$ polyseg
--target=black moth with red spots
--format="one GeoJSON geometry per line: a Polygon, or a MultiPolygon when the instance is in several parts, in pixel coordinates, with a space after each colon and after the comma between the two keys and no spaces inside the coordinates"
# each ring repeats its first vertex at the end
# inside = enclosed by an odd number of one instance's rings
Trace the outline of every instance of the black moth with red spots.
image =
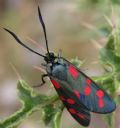
{"type": "Polygon", "coordinates": [[[88,126],[89,125],[91,116],[90,117],[90,112],[100,113],[105,114],[105,113],[109,113],[115,110],[116,106],[116,105],[114,102],[106,92],[102,90],[99,86],[86,75],[82,72],[76,67],[74,66],[68,61],[59,55],[57,56],[54,55],[54,53],[49,52],[47,39],[46,32],[45,24],[44,23],[41,14],[39,6],[38,8],[39,20],[42,25],[45,37],[46,43],[47,52],[46,55],[43,55],[35,51],[27,46],[11,31],[5,28],[4,29],[8,32],[15,38],[18,43],[32,52],[44,58],[46,64],[43,65],[46,67],[47,74],[44,74],[42,77],[42,85],[45,83],[44,78],[44,77],[48,76],[49,77],[57,92],[61,100],[67,109],[76,121],[78,121],[81,125],[86,126],[88,126]]]}

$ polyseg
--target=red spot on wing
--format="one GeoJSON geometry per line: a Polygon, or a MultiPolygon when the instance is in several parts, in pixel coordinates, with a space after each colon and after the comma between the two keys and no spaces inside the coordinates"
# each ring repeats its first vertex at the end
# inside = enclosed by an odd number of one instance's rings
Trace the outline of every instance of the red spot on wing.
{"type": "Polygon", "coordinates": [[[77,112],[72,108],[69,108],[69,112],[72,114],[74,114],[78,116],[79,118],[84,119],[86,117],[82,114],[77,112]]]}
{"type": "Polygon", "coordinates": [[[102,108],[104,107],[104,103],[103,99],[99,99],[98,102],[99,107],[102,108]]]}
{"type": "Polygon", "coordinates": [[[77,116],[80,116],[78,117],[84,119],[85,118],[83,114],[79,113],[77,113],[77,116]]]}
{"type": "Polygon", "coordinates": [[[72,99],[67,99],[67,102],[70,104],[75,104],[75,101],[72,99]]]}
{"type": "Polygon", "coordinates": [[[97,95],[99,99],[98,100],[98,105],[101,109],[102,108],[104,107],[104,103],[103,99],[104,93],[102,90],[98,90],[96,93],[96,95],[97,95]]]}
{"type": "Polygon", "coordinates": [[[74,90],[74,94],[80,99],[80,92],[76,90],[74,90]]]}
{"type": "Polygon", "coordinates": [[[96,95],[100,98],[102,98],[104,96],[104,92],[102,90],[98,90],[96,93],[96,95]]]}
{"type": "Polygon", "coordinates": [[[90,79],[86,79],[86,83],[89,85],[90,85],[92,81],[90,79]]]}
{"type": "Polygon", "coordinates": [[[76,111],[72,108],[70,108],[69,111],[71,114],[76,114],[76,111]]]}
{"type": "Polygon", "coordinates": [[[59,89],[60,88],[60,84],[56,81],[53,79],[51,79],[51,81],[53,84],[55,88],[59,89]]]}
{"type": "Polygon", "coordinates": [[[60,96],[60,98],[62,101],[66,101],[66,99],[62,96],[60,96]]]}
{"type": "Polygon", "coordinates": [[[78,72],[75,68],[74,66],[70,65],[68,69],[69,69],[69,71],[74,78],[76,78],[78,76],[78,72]]]}
{"type": "Polygon", "coordinates": [[[92,80],[88,78],[87,77],[86,82],[88,85],[89,86],[86,86],[84,90],[84,94],[87,96],[90,95],[91,91],[91,87],[90,86],[92,81],[90,81],[92,80]]]}
{"type": "Polygon", "coordinates": [[[91,88],[88,86],[86,86],[84,90],[84,93],[87,97],[91,92],[91,88]]]}

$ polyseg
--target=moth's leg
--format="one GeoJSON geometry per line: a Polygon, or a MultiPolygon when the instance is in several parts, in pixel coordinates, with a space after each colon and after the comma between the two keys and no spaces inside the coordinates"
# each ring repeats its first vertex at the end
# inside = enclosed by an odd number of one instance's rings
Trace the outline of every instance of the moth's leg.
{"type": "Polygon", "coordinates": [[[41,80],[42,78],[42,83],[39,85],[41,86],[45,84],[46,83],[44,79],[46,77],[48,77],[48,74],[44,74],[43,76],[42,74],[41,80]]]}
{"type": "Polygon", "coordinates": [[[48,77],[48,74],[43,74],[41,77],[42,83],[38,85],[32,86],[34,87],[38,87],[42,86],[46,83],[44,79],[46,77],[48,77]]]}

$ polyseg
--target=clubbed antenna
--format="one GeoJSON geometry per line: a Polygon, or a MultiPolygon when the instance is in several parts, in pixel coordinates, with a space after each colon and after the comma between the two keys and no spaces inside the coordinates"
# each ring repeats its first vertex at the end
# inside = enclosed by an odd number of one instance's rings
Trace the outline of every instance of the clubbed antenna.
{"type": "Polygon", "coordinates": [[[38,13],[40,22],[43,28],[45,38],[47,51],[49,55],[49,51],[47,38],[45,25],[43,20],[39,6],[38,7],[38,13]]]}
{"type": "Polygon", "coordinates": [[[45,58],[45,56],[33,50],[27,46],[23,43],[22,42],[16,35],[16,34],[9,30],[5,28],[3,29],[13,36],[18,43],[30,51],[40,56],[45,58]]]}

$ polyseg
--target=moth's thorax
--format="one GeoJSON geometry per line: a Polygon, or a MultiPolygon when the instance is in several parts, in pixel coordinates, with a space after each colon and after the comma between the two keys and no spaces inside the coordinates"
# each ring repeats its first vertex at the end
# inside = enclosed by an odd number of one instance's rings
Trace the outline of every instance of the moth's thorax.
{"type": "Polygon", "coordinates": [[[47,64],[47,73],[51,76],[57,78],[61,80],[65,78],[66,76],[66,71],[67,67],[66,69],[66,64],[64,60],[61,58],[57,58],[59,59],[55,61],[57,62],[53,63],[47,64]]]}

